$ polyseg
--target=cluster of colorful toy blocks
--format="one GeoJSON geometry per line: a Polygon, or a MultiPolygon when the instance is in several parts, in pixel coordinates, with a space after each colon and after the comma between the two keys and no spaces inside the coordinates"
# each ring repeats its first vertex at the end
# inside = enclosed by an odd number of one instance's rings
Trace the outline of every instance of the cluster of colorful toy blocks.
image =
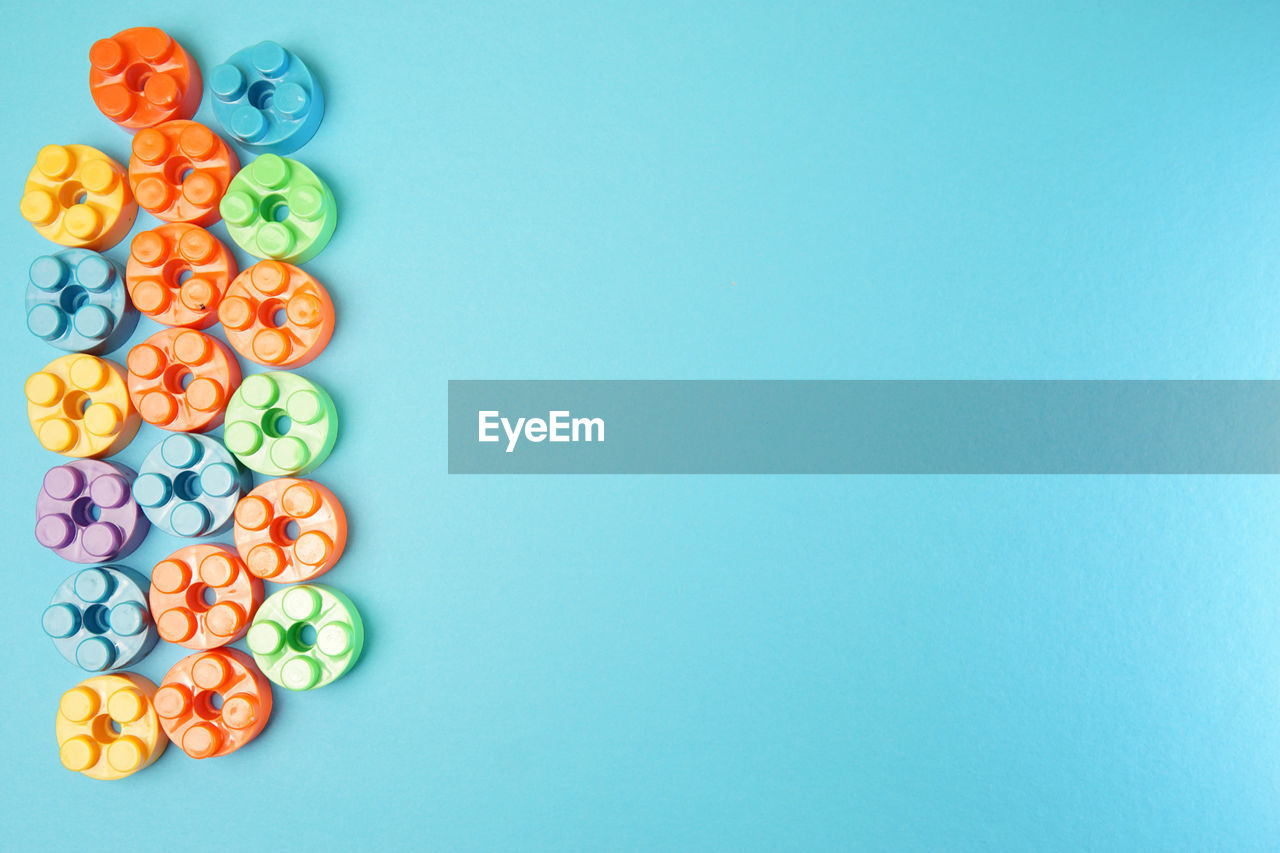
{"type": "Polygon", "coordinates": [[[319,254],[334,234],[338,206],[326,182],[290,155],[313,137],[322,121],[324,100],[316,78],[301,59],[271,40],[240,50],[209,74],[213,114],[231,142],[195,119],[205,81],[193,56],[161,29],[139,26],[100,40],[89,50],[91,98],[104,116],[133,135],[127,169],[97,148],[76,144],[44,146],[25,182],[19,212],[42,236],[63,247],[33,260],[25,291],[30,333],[65,352],[25,380],[29,422],[41,447],[64,457],[44,474],[36,502],[36,540],[56,556],[82,566],[59,585],[43,614],[43,629],[66,662],[94,675],[62,694],[55,726],[61,764],[94,779],[118,780],[154,763],[171,740],[194,759],[227,755],[258,737],[272,713],[272,683],[298,692],[318,688],[344,675],[361,655],[364,631],[359,611],[343,592],[311,581],[336,565],[348,540],[346,515],[333,491],[301,476],[318,468],[336,444],[339,414],[323,387],[288,371],[311,362],[326,348],[335,327],[334,305],[325,286],[298,266],[319,254]],[[233,544],[204,541],[182,545],[153,567],[148,577],[122,564],[152,531],[182,539],[211,537],[234,528],[233,544]],[[160,640],[192,650],[156,684],[126,669],[143,659],[160,640]],[[167,431],[137,471],[106,458],[128,446],[143,424],[167,431]],[[127,238],[140,209],[162,222],[133,236],[124,270],[102,254],[127,238]],[[259,259],[241,273],[232,251],[209,230],[221,220],[237,247],[259,259]],[[117,360],[105,356],[127,344],[141,318],[163,325],[117,360]],[[271,370],[243,376],[237,355],[271,370]],[[220,323],[226,342],[206,330],[220,323]],[[276,478],[254,485],[253,472],[276,478]],[[243,639],[252,655],[229,646],[243,639]]]}

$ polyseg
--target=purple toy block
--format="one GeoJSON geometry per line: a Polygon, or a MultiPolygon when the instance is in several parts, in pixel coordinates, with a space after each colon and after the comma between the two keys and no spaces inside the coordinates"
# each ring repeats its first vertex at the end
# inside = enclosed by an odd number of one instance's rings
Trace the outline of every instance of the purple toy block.
{"type": "Polygon", "coordinates": [[[133,497],[131,487],[137,475],[134,471],[120,464],[91,459],[78,459],[52,468],[46,473],[37,501],[36,540],[65,559],[80,563],[98,563],[109,562],[129,555],[141,544],[149,529],[150,523],[133,497]]]}

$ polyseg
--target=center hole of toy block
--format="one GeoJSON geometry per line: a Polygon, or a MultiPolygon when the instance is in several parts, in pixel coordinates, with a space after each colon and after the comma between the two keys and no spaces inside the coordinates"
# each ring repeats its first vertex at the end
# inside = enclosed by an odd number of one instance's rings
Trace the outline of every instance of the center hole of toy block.
{"type": "Polygon", "coordinates": [[[68,181],[62,185],[59,191],[59,199],[60,205],[64,208],[83,203],[87,200],[87,193],[84,188],[79,182],[73,181],[68,181]]]}
{"type": "Polygon", "coordinates": [[[201,613],[206,611],[218,601],[214,589],[203,583],[198,581],[191,584],[186,590],[186,606],[195,613],[201,613]]]}
{"type": "Polygon", "coordinates": [[[265,80],[259,80],[248,87],[246,97],[250,104],[258,110],[267,110],[271,107],[274,95],[275,84],[265,80]]]}
{"type": "Polygon", "coordinates": [[[74,314],[89,301],[88,292],[82,287],[78,285],[71,285],[63,288],[59,296],[59,306],[64,313],[74,314]]]}
{"type": "Polygon", "coordinates": [[[173,487],[174,493],[181,501],[194,501],[202,495],[199,474],[194,471],[182,471],[173,479],[173,487]]]}
{"type": "Polygon", "coordinates": [[[84,526],[100,519],[102,510],[88,497],[82,497],[74,502],[71,509],[72,522],[78,526],[84,526]]]}
{"type": "Polygon", "coordinates": [[[223,698],[221,694],[213,691],[201,691],[195,696],[194,709],[197,715],[206,720],[211,720],[219,717],[223,702],[223,698]]]}
{"type": "Polygon", "coordinates": [[[287,435],[292,425],[292,421],[283,409],[271,409],[264,416],[262,422],[262,431],[271,438],[280,438],[287,435]]]}
{"type": "Polygon", "coordinates": [[[300,533],[300,528],[297,522],[291,520],[285,525],[284,532],[285,539],[290,542],[296,541],[300,533]]]}
{"type": "Polygon", "coordinates": [[[163,381],[167,391],[173,394],[179,394],[189,385],[193,378],[193,374],[185,365],[176,364],[166,368],[163,381]]]}
{"type": "Polygon", "coordinates": [[[287,314],[283,300],[271,298],[263,301],[260,305],[258,311],[258,320],[264,327],[273,328],[279,328],[284,325],[287,320],[287,314]]]}
{"type": "Polygon", "coordinates": [[[290,630],[287,638],[290,647],[297,651],[307,651],[315,645],[316,639],[316,627],[307,621],[293,626],[290,630]]]}
{"type": "Polygon", "coordinates": [[[91,730],[94,739],[101,743],[110,743],[118,738],[122,730],[120,724],[115,721],[107,714],[101,714],[96,716],[91,724],[91,730]]]}
{"type": "Polygon", "coordinates": [[[260,206],[260,213],[263,220],[281,222],[288,218],[289,210],[285,197],[279,194],[272,194],[264,198],[260,206]]]}
{"type": "Polygon", "coordinates": [[[152,74],[152,68],[148,65],[144,63],[138,63],[128,67],[125,72],[124,77],[126,85],[135,92],[142,92],[144,86],[152,74]]]}
{"type": "Polygon", "coordinates": [[[91,402],[89,395],[81,391],[72,391],[64,395],[62,402],[64,414],[68,419],[75,420],[81,420],[84,414],[91,402]]]}
{"type": "Polygon", "coordinates": [[[191,162],[184,157],[173,157],[166,162],[164,168],[164,176],[166,181],[171,184],[177,185],[181,185],[194,170],[191,162]]]}
{"type": "Polygon", "coordinates": [[[91,605],[85,609],[82,615],[82,623],[84,628],[92,634],[99,635],[106,633],[108,629],[109,608],[104,604],[99,603],[91,605]]]}

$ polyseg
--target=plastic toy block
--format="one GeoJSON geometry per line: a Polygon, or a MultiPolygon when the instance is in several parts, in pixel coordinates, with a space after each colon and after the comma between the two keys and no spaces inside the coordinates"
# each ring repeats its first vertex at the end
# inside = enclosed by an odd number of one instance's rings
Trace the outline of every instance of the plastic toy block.
{"type": "Polygon", "coordinates": [[[313,481],[280,477],[261,484],[240,501],[235,512],[234,536],[237,549],[251,574],[278,583],[293,583],[311,580],[332,568],[343,552],[347,536],[346,516],[341,504],[330,490],[313,481]]]}
{"type": "Polygon", "coordinates": [[[193,121],[177,120],[139,131],[133,140],[129,172],[130,185],[139,206],[163,221],[192,223],[203,226],[211,225],[220,218],[218,205],[231,180],[240,168],[238,158],[228,145],[204,125],[193,121]]]}
{"type": "Polygon", "coordinates": [[[128,340],[136,326],[138,314],[126,295],[123,274],[106,256],[87,250],[72,249],[36,258],[29,269],[26,293],[27,327],[32,334],[65,351],[101,354],[116,349],[128,340]]]}
{"type": "Polygon", "coordinates": [[[297,267],[280,261],[264,260],[243,271],[232,283],[220,304],[218,314],[226,332],[228,342],[245,358],[272,368],[293,368],[307,364],[322,352],[331,338],[335,323],[335,313],[333,303],[326,289],[316,279],[297,267]]]}
{"type": "Polygon", "coordinates": [[[235,506],[244,492],[251,488],[251,477],[240,468],[235,459],[220,443],[209,437],[178,432],[165,438],[145,458],[132,492],[153,525],[171,535],[182,537],[199,537],[224,532],[231,524],[235,506]]]}
{"type": "Polygon", "coordinates": [[[264,673],[275,683],[294,691],[308,690],[327,685],[349,671],[357,661],[362,650],[364,635],[361,617],[351,601],[336,589],[321,584],[306,584],[287,588],[271,595],[262,605],[247,634],[247,644],[264,673]]]}
{"type": "Polygon", "coordinates": [[[48,145],[41,149],[26,182],[20,206],[21,215],[45,238],[65,246],[101,251],[113,246],[126,236],[136,218],[137,206],[127,181],[124,168],[98,150],[84,145],[48,145]]]}
{"type": "Polygon", "coordinates": [[[150,652],[157,640],[157,633],[148,608],[147,597],[148,580],[138,573],[122,566],[101,566],[82,569],[69,577],[59,586],[43,615],[43,628],[63,656],[72,663],[87,671],[98,672],[130,666],[138,662],[150,652]]]}
{"type": "Polygon", "coordinates": [[[247,571],[243,562],[230,547],[213,544],[200,544],[182,548],[156,565],[151,574],[150,607],[160,637],[168,642],[199,650],[216,648],[237,640],[245,634],[264,595],[262,582],[247,571]]]}
{"type": "Polygon", "coordinates": [[[185,432],[203,432],[222,424],[226,403],[242,379],[239,365],[228,347],[217,339],[198,331],[181,328],[163,329],[130,350],[127,361],[129,394],[144,421],[164,429],[185,432]]]}
{"type": "Polygon", "coordinates": [[[151,127],[168,120],[189,118],[196,113],[201,99],[203,83],[198,66],[186,51],[164,31],[151,27],[125,29],[110,38],[95,41],[90,50],[90,88],[92,99],[102,113],[118,125],[130,131],[151,127]]]}
{"type": "Polygon", "coordinates": [[[39,543],[61,557],[77,563],[104,563],[127,557],[140,545],[151,526],[130,492],[136,473],[121,464],[97,460],[81,459],[51,468],[45,475],[37,498],[35,536],[39,543]]]}
{"type": "Polygon", "coordinates": [[[56,359],[26,380],[25,389],[30,424],[41,445],[51,451],[72,457],[97,457],[115,454],[127,446],[138,430],[141,420],[128,395],[123,369],[116,363],[92,355],[73,354],[56,359]]]}
{"type": "Polygon", "coordinates": [[[313,258],[327,245],[336,227],[337,215],[336,202],[330,188],[308,168],[295,160],[268,154],[259,157],[239,172],[221,202],[220,211],[232,239],[247,252],[258,257],[298,264],[313,258]]]}
{"type": "Polygon", "coordinates": [[[318,385],[292,373],[274,371],[246,377],[228,404],[223,437],[227,448],[250,469],[269,476],[293,476],[312,472],[327,458],[336,441],[338,426],[337,412],[330,396],[318,385]]]}
{"type": "Polygon", "coordinates": [[[134,304],[140,312],[165,325],[203,329],[216,322],[218,306],[228,286],[237,273],[237,265],[229,250],[209,232],[196,225],[175,223],[139,233],[132,241],[126,276],[128,290],[134,304]]]}
{"type": "Polygon", "coordinates": [[[62,695],[56,718],[55,729],[62,765],[68,769],[98,780],[110,781],[124,778],[152,764],[165,750],[168,739],[162,728],[153,703],[157,688],[151,681],[134,673],[122,672],[91,677],[62,695]]]}
{"type": "Polygon", "coordinates": [[[226,755],[252,741],[264,728],[271,714],[272,698],[270,683],[248,656],[235,649],[221,648],[189,655],[173,666],[165,676],[155,695],[154,704],[162,726],[170,739],[191,757],[199,759],[226,755]]]}
{"type": "Polygon", "coordinates": [[[266,41],[234,53],[225,63],[215,67],[210,76],[214,114],[221,125],[236,141],[256,153],[288,154],[295,151],[312,138],[323,118],[324,102],[319,83],[301,60],[276,42],[266,41]]]}

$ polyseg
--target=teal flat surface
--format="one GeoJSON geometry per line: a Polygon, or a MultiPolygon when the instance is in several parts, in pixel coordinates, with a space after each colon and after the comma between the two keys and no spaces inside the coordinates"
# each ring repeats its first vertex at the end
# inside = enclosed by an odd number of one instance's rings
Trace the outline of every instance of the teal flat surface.
{"type": "MultiPolygon", "coordinates": [[[[141,3],[9,5],[5,28],[0,251],[10,284],[0,361],[6,482],[0,537],[9,556],[0,610],[5,850],[86,843],[143,850],[205,849],[224,828],[240,850],[1275,849],[1280,843],[1280,481],[1229,477],[447,477],[446,380],[498,378],[1277,378],[1280,361],[1280,6],[1264,3],[668,3],[141,3]],[[339,319],[329,349],[300,371],[334,396],[343,434],[315,477],[341,498],[352,525],[346,554],[323,581],[349,595],[365,619],[366,647],[353,671],[319,691],[277,691],[269,727],[233,756],[196,762],[174,749],[124,783],[97,783],[60,768],[52,726],[59,695],[82,679],[42,633],[41,612],[71,567],[38,546],[31,531],[40,476],[58,460],[33,442],[19,392],[23,378],[60,354],[26,332],[21,292],[30,260],[52,249],[17,213],[22,182],[43,143],[83,142],[125,159],[130,138],[96,111],[89,97],[87,51],[95,39],[141,23],[168,28],[208,71],[242,47],[270,37],[300,55],[324,86],[325,120],[297,157],[326,179],[342,212],[331,243],[305,267],[334,295],[339,319]]],[[[125,564],[144,571],[184,543],[156,531],[125,564]]],[[[136,670],[156,680],[187,651],[162,642],[136,670]]],[[[135,468],[161,435],[146,425],[119,459],[135,468]]],[[[144,317],[133,343],[158,328],[144,317]]]]}

